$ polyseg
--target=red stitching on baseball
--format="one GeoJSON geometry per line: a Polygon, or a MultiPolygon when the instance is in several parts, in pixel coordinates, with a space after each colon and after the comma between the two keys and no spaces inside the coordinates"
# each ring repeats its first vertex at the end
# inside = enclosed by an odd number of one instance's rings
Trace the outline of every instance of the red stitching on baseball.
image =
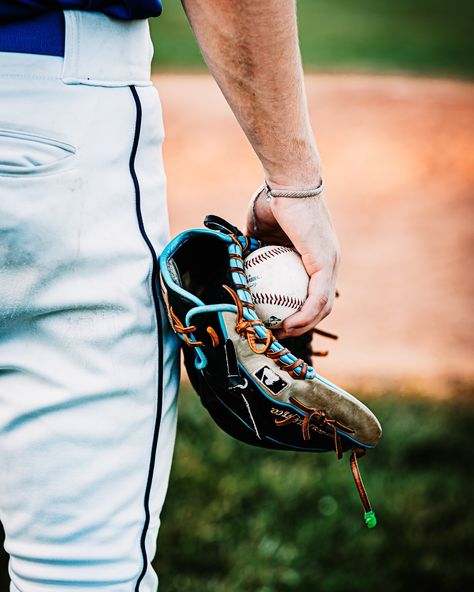
{"type": "Polygon", "coordinates": [[[251,294],[255,304],[267,304],[284,306],[288,306],[292,308],[296,308],[298,310],[303,306],[304,300],[291,296],[276,294],[260,293],[251,294]]]}
{"type": "Polygon", "coordinates": [[[280,246],[276,246],[271,249],[263,253],[259,253],[253,257],[251,255],[246,259],[245,264],[246,267],[250,267],[268,260],[278,255],[283,254],[289,252],[296,252],[292,249],[287,247],[280,246]]]}

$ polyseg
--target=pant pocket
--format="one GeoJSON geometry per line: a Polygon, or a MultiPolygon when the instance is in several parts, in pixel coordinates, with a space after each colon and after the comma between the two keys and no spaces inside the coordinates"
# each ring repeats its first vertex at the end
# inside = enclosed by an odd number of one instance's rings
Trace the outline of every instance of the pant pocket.
{"type": "Polygon", "coordinates": [[[72,145],[63,141],[35,131],[6,127],[0,123],[0,176],[8,176],[50,174],[70,165],[72,160],[76,153],[76,148],[72,145]]]}

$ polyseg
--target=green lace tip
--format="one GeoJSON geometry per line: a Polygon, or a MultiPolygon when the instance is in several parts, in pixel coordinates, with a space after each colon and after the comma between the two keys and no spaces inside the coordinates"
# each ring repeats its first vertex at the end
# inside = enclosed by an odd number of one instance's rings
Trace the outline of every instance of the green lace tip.
{"type": "Polygon", "coordinates": [[[365,512],[364,516],[364,520],[366,525],[369,529],[375,527],[377,523],[377,519],[374,511],[368,511],[370,512],[365,512]]]}

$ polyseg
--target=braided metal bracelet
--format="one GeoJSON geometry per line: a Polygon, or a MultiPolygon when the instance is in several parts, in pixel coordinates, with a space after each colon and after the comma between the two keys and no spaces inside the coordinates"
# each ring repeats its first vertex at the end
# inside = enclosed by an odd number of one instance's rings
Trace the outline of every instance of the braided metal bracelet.
{"type": "Polygon", "coordinates": [[[316,197],[320,195],[324,189],[324,183],[321,177],[321,182],[317,187],[304,190],[286,190],[272,189],[268,183],[268,182],[265,178],[263,189],[265,189],[266,194],[266,198],[269,202],[273,198],[277,197],[288,198],[297,198],[316,197]]]}
{"type": "Polygon", "coordinates": [[[313,189],[303,190],[297,191],[299,190],[292,191],[288,190],[272,190],[269,185],[267,180],[265,179],[264,183],[256,190],[251,199],[252,207],[253,230],[256,232],[259,230],[255,210],[256,202],[259,196],[265,191],[266,200],[269,201],[274,197],[293,198],[317,197],[321,194],[324,188],[324,183],[322,177],[319,186],[313,189]]]}

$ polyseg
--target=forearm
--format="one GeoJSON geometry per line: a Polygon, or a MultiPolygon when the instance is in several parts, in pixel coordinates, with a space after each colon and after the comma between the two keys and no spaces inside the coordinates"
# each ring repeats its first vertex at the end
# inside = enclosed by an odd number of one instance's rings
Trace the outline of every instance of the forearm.
{"type": "Polygon", "coordinates": [[[295,0],[183,0],[184,7],[209,68],[220,87],[261,162],[266,176],[274,186],[313,187],[319,183],[319,159],[309,121],[298,41],[295,4],[295,0]]]}

